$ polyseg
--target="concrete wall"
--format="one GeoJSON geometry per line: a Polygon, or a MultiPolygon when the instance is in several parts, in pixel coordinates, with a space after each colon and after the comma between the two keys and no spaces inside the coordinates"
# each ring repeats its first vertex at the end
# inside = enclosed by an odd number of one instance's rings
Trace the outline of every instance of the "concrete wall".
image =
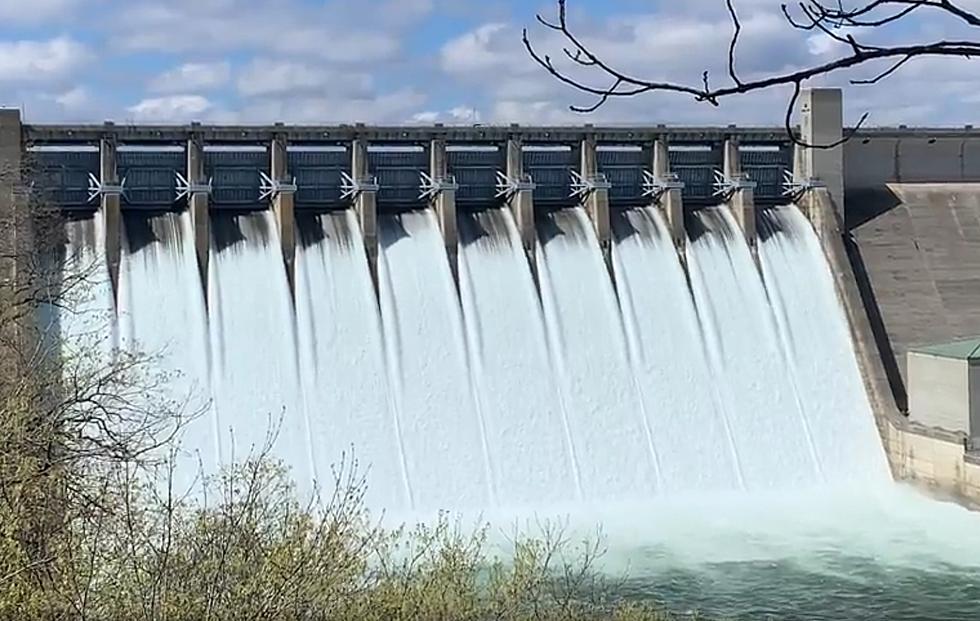
{"type": "Polygon", "coordinates": [[[844,185],[847,192],[880,188],[890,183],[980,182],[980,137],[969,133],[947,136],[932,136],[919,130],[910,130],[903,135],[902,130],[861,134],[844,144],[844,185]]]}
{"type": "Polygon", "coordinates": [[[854,349],[892,473],[897,480],[907,481],[925,490],[974,508],[980,508],[980,460],[966,451],[967,436],[918,425],[908,420],[898,409],[879,350],[869,313],[872,309],[866,308],[851,260],[844,244],[843,227],[826,190],[817,190],[809,193],[802,202],[807,212],[821,214],[816,220],[818,234],[834,278],[838,294],[850,327],[854,349]]]}
{"type": "Polygon", "coordinates": [[[970,437],[976,447],[980,439],[980,361],[972,360],[969,365],[970,403],[970,437]]]}
{"type": "Polygon", "coordinates": [[[917,352],[910,352],[908,356],[909,396],[909,419],[916,423],[953,432],[969,433],[971,413],[970,368],[969,361],[941,357],[917,352]]]}
{"type": "Polygon", "coordinates": [[[924,429],[917,429],[890,423],[886,428],[887,437],[886,444],[889,459],[896,479],[908,482],[943,499],[952,500],[973,509],[980,509],[980,461],[965,450],[965,438],[947,436],[924,429]]]}

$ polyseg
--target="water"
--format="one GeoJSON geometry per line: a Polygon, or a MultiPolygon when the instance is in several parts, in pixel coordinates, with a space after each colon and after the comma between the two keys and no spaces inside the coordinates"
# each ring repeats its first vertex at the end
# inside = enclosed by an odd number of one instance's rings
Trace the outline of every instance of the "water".
{"type": "Polygon", "coordinates": [[[730,211],[719,208],[691,212],[686,256],[697,314],[707,346],[708,364],[728,416],[745,489],[758,490],[807,486],[824,479],[821,458],[814,444],[809,419],[794,376],[786,371],[788,364],[764,286],[751,254],[730,211]]]}
{"type": "Polygon", "coordinates": [[[201,412],[180,437],[185,456],[209,470],[267,447],[288,464],[303,493],[332,484],[331,466],[353,454],[369,481],[368,505],[398,519],[448,509],[491,522],[503,533],[558,517],[576,540],[602,524],[608,551],[600,564],[622,596],[731,618],[902,619],[972,619],[980,593],[980,533],[976,516],[954,506],[936,503],[891,483],[830,272],[815,236],[798,210],[787,206],[761,215],[758,265],[725,208],[690,214],[687,250],[679,257],[656,210],[637,209],[615,214],[612,275],[582,209],[540,214],[536,260],[540,294],[510,215],[501,209],[460,216],[460,281],[454,283],[436,220],[429,211],[382,216],[377,295],[355,220],[350,213],[300,217],[294,288],[289,285],[272,214],[213,215],[209,280],[200,283],[187,215],[128,216],[120,280],[115,301],[99,249],[102,236],[97,220],[70,224],[67,276],[84,273],[92,282],[73,312],[59,317],[61,331],[97,340],[102,354],[117,346],[158,352],[161,372],[179,371],[170,388],[201,412]]]}
{"type": "Polygon", "coordinates": [[[781,207],[764,211],[760,218],[761,243],[759,257],[769,299],[788,361],[807,417],[816,423],[809,426],[815,452],[819,456],[822,473],[829,481],[879,481],[889,476],[885,457],[881,448],[871,408],[852,346],[845,316],[837,300],[833,278],[819,242],[808,220],[796,207],[781,207]]]}
{"type": "Polygon", "coordinates": [[[537,226],[540,242],[537,254],[537,265],[550,346],[554,356],[556,378],[564,398],[570,435],[579,466],[582,495],[588,502],[652,496],[657,493],[660,477],[657,452],[652,440],[649,420],[631,372],[617,299],[591,226],[582,208],[545,214],[537,226]]]}
{"type": "Polygon", "coordinates": [[[741,457],[735,444],[727,404],[715,387],[707,357],[706,346],[683,267],[659,211],[647,207],[615,214],[613,221],[616,243],[614,251],[616,279],[631,351],[632,365],[646,410],[652,413],[651,427],[660,454],[664,493],[672,494],[743,488],[741,457]]]}
{"type": "Polygon", "coordinates": [[[431,211],[379,218],[381,253],[379,264],[380,295],[389,372],[396,397],[400,433],[405,451],[407,478],[412,495],[411,509],[429,510],[454,506],[471,508],[495,505],[498,488],[486,438],[485,420],[474,393],[459,299],[436,220],[431,211]]]}
{"type": "Polygon", "coordinates": [[[580,497],[578,465],[568,426],[568,417],[563,398],[554,381],[541,305],[530,268],[510,213],[502,210],[487,210],[479,214],[461,214],[460,292],[464,313],[472,371],[481,411],[485,413],[487,440],[499,490],[498,504],[517,506],[557,503],[580,497]]]}
{"type": "Polygon", "coordinates": [[[375,291],[365,259],[365,250],[352,213],[310,216],[300,222],[301,247],[296,260],[296,317],[298,328],[302,391],[309,428],[315,477],[325,486],[332,484],[332,465],[355,458],[359,467],[367,471],[371,481],[366,500],[370,505],[392,509],[407,506],[411,500],[404,469],[404,448],[386,372],[384,344],[375,291]]]}
{"type": "Polygon", "coordinates": [[[210,370],[215,423],[218,439],[218,462],[227,463],[270,451],[290,468],[302,492],[310,492],[315,478],[313,438],[300,390],[300,378],[293,301],[280,249],[277,229],[271,211],[247,215],[211,215],[212,242],[207,293],[209,305],[209,346],[212,353],[210,370]]]}
{"type": "Polygon", "coordinates": [[[155,375],[150,381],[166,382],[174,402],[162,405],[174,411],[182,409],[190,417],[178,438],[184,462],[178,470],[177,489],[185,489],[193,485],[200,462],[209,473],[218,468],[220,452],[219,436],[210,402],[211,394],[207,319],[203,288],[200,281],[189,213],[163,215],[147,219],[141,216],[126,218],[125,242],[121,262],[116,324],[119,330],[120,346],[132,352],[155,357],[155,375]]]}

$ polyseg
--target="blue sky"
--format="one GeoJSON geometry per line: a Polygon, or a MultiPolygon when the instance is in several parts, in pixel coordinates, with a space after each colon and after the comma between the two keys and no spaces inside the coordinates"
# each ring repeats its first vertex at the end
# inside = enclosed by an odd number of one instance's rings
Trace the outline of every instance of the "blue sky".
{"type": "MultiPolygon", "coordinates": [[[[654,95],[618,103],[587,119],[568,111],[568,104],[585,102],[581,96],[557,84],[532,63],[520,46],[520,28],[534,25],[533,13],[555,11],[550,0],[166,0],[0,0],[0,104],[22,107],[29,121],[253,122],[521,122],[525,123],[630,122],[779,124],[787,92],[779,90],[729,101],[718,110],[674,96],[654,95]]],[[[576,30],[618,65],[645,76],[696,82],[704,69],[722,81],[729,25],[722,0],[568,0],[576,30]]],[[[980,97],[974,62],[922,60],[878,87],[846,90],[847,114],[851,118],[871,109],[873,124],[958,124],[975,122],[972,110],[980,97]]],[[[780,71],[810,63],[837,52],[834,47],[786,27],[775,0],[741,0],[739,7],[746,31],[738,62],[745,75],[780,71]]],[[[954,34],[959,27],[927,16],[878,36],[892,41],[954,34]]],[[[533,39],[545,49],[557,50],[553,34],[532,28],[533,39]]],[[[823,83],[846,84],[847,75],[823,83]]],[[[960,0],[966,7],[980,2],[960,0]]]]}

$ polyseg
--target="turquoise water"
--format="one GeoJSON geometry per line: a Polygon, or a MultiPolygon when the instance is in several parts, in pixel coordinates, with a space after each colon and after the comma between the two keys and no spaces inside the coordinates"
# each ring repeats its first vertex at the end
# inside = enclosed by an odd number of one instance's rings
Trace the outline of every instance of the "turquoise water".
{"type": "Polygon", "coordinates": [[[573,540],[593,534],[600,523],[606,551],[599,564],[617,595],[633,600],[656,602],[678,613],[700,612],[712,618],[739,619],[970,620],[980,618],[980,516],[955,505],[930,499],[903,485],[885,485],[874,489],[839,490],[770,496],[701,498],[597,511],[591,515],[566,516],[573,540]]]}

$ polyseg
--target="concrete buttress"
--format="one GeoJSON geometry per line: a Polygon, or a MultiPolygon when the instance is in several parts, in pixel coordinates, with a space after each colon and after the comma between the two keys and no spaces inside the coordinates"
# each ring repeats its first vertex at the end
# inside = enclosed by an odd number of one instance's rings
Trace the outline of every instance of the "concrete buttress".
{"type": "MultiPolygon", "coordinates": [[[[377,224],[377,198],[374,190],[358,192],[354,200],[354,208],[362,236],[371,276],[376,294],[379,295],[378,266],[379,246],[377,224]]],[[[371,176],[368,158],[367,140],[359,139],[354,139],[351,145],[351,175],[356,183],[367,181],[371,176]]]]}
{"type": "MultiPolygon", "coordinates": [[[[435,212],[443,238],[447,257],[454,281],[459,285],[458,262],[458,236],[456,212],[456,189],[442,188],[432,197],[432,206],[435,212]]],[[[430,146],[430,169],[429,173],[433,182],[437,184],[448,179],[448,165],[445,139],[434,139],[430,146]]]]}
{"type": "MultiPolygon", "coordinates": [[[[279,234],[282,255],[291,292],[295,291],[296,230],[294,212],[294,196],[292,192],[284,191],[274,193],[272,205],[279,234]]],[[[271,177],[274,182],[288,183],[288,160],[287,143],[285,137],[280,134],[273,139],[270,146],[271,177]]]]}
{"type": "MultiPolygon", "coordinates": [[[[683,261],[686,238],[684,220],[682,190],[678,188],[669,188],[662,195],[659,202],[659,206],[663,211],[669,230],[672,239],[679,255],[683,261]]],[[[669,158],[669,148],[666,138],[661,138],[654,141],[652,169],[654,176],[661,180],[673,179],[670,169],[669,158]]]]}
{"type": "MultiPolygon", "coordinates": [[[[210,246],[209,197],[207,193],[191,191],[187,198],[187,202],[191,220],[198,268],[206,304],[208,303],[207,294],[207,283],[209,266],[210,246]]],[[[187,164],[186,179],[192,187],[206,184],[203,147],[199,139],[191,138],[186,145],[187,164]]]]}
{"type": "Polygon", "coordinates": [[[843,136],[842,94],[840,89],[830,88],[809,88],[802,91],[800,107],[801,129],[801,139],[808,147],[803,149],[801,157],[803,179],[820,180],[825,187],[841,221],[845,221],[844,200],[843,145],[839,144],[843,136]]]}
{"type": "MultiPolygon", "coordinates": [[[[592,223],[605,261],[611,277],[613,272],[611,249],[611,231],[608,188],[595,188],[586,194],[584,203],[588,216],[592,223]]],[[[594,135],[589,135],[581,142],[581,166],[580,173],[585,181],[594,181],[598,176],[597,142],[594,135]]]]}
{"type": "MultiPolygon", "coordinates": [[[[729,206],[754,257],[758,260],[757,249],[757,232],[754,199],[754,189],[750,186],[736,186],[729,200],[729,206]]],[[[724,143],[724,174],[726,179],[739,183],[748,182],[747,177],[742,171],[739,145],[737,141],[730,138],[724,143]]]]}
{"type": "MultiPolygon", "coordinates": [[[[121,195],[116,192],[104,192],[101,196],[101,209],[103,228],[103,249],[110,279],[114,303],[118,298],[118,292],[120,273],[122,246],[123,225],[121,213],[121,195]]],[[[103,187],[120,186],[117,167],[117,144],[111,128],[111,124],[107,123],[105,136],[100,140],[100,181],[103,187]]]]}
{"type": "MultiPolygon", "coordinates": [[[[536,236],[533,190],[529,187],[523,187],[511,195],[508,200],[508,206],[512,214],[535,284],[538,285],[538,277],[536,259],[536,252],[537,234],[536,236]]],[[[506,145],[506,176],[511,180],[519,182],[527,181],[527,177],[524,172],[523,159],[523,142],[519,135],[512,135],[506,145]]]]}

